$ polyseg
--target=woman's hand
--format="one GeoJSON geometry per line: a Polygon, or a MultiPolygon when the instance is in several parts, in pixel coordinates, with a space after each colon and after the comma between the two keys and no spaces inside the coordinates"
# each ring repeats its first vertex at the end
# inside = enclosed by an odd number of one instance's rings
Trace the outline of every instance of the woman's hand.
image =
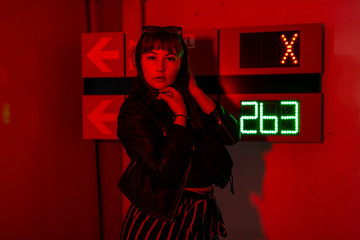
{"type": "Polygon", "coordinates": [[[189,91],[191,95],[194,95],[196,90],[198,87],[196,83],[196,81],[192,73],[190,73],[189,86],[189,91]]]}
{"type": "Polygon", "coordinates": [[[179,91],[172,87],[166,87],[166,88],[159,90],[159,94],[157,98],[159,100],[164,100],[168,105],[175,115],[182,115],[187,116],[187,110],[184,102],[183,97],[179,91]]]}
{"type": "Polygon", "coordinates": [[[216,106],[214,102],[196,85],[196,82],[194,77],[191,72],[190,74],[189,85],[189,91],[192,96],[195,100],[204,113],[209,114],[214,110],[216,106]]]}

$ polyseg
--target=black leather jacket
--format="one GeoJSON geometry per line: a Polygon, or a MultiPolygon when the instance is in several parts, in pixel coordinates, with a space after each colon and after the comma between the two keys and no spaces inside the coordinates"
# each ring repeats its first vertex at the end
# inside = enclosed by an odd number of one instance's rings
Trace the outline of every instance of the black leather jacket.
{"type": "MultiPolygon", "coordinates": [[[[161,186],[165,189],[178,189],[181,195],[187,175],[187,167],[189,167],[189,160],[193,151],[195,146],[201,147],[205,167],[212,177],[213,183],[221,187],[225,187],[230,178],[232,166],[232,160],[223,144],[228,145],[235,144],[239,139],[239,123],[217,103],[216,108],[210,115],[204,114],[206,129],[199,144],[195,145],[195,135],[193,131],[180,125],[173,124],[171,118],[171,112],[164,111],[165,107],[159,107],[159,101],[147,96],[142,96],[137,93],[132,93],[127,97],[120,110],[118,117],[118,125],[117,134],[132,162],[136,161],[149,175],[155,185],[161,186]]],[[[153,204],[149,204],[150,199],[132,199],[133,204],[141,206],[143,201],[147,201],[147,208],[153,208],[153,204]]],[[[127,186],[126,191],[135,191],[136,185],[131,188],[127,186]]],[[[121,183],[129,186],[133,183],[121,183]]],[[[161,208],[161,206],[154,206],[154,208],[161,208]]],[[[125,195],[129,195],[123,190],[125,195]]]]}

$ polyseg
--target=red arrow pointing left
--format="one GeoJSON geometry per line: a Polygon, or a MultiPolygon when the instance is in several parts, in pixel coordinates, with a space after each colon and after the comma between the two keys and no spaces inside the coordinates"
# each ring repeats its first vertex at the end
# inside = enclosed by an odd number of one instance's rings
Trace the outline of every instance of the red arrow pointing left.
{"type": "Polygon", "coordinates": [[[112,133],[104,124],[104,122],[116,122],[117,118],[117,113],[104,113],[104,110],[114,101],[112,100],[102,100],[96,107],[88,116],[88,118],[101,133],[105,135],[111,135],[112,133]]]}
{"type": "Polygon", "coordinates": [[[104,38],[101,38],[95,45],[88,53],[86,56],[88,57],[91,62],[93,62],[96,67],[102,72],[112,72],[112,71],[103,61],[103,60],[108,59],[119,59],[119,51],[115,50],[110,51],[110,50],[104,51],[106,50],[102,50],[109,42],[112,38],[113,37],[108,37],[104,38]]]}

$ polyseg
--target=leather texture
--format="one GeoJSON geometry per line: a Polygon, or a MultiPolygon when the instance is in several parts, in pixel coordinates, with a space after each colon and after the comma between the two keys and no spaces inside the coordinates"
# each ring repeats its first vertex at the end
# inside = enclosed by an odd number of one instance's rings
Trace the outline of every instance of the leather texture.
{"type": "Polygon", "coordinates": [[[158,101],[150,96],[142,96],[137,93],[131,93],[123,104],[118,115],[118,125],[117,134],[131,160],[130,164],[122,176],[118,185],[121,190],[133,204],[145,211],[150,215],[171,222],[185,185],[188,172],[191,165],[191,156],[195,146],[200,153],[202,163],[215,184],[221,187],[225,187],[231,175],[231,170],[233,165],[231,157],[224,146],[236,143],[239,139],[239,123],[218,104],[213,112],[208,115],[204,114],[205,132],[200,135],[194,133],[191,129],[172,123],[171,112],[165,103],[158,101]]]}

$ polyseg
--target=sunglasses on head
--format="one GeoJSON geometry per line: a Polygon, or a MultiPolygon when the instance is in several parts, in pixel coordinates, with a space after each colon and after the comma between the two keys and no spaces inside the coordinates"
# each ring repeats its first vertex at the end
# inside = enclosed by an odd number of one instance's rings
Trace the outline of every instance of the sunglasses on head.
{"type": "Polygon", "coordinates": [[[147,33],[154,33],[160,31],[165,31],[169,33],[175,34],[179,34],[182,38],[182,29],[181,27],[173,26],[159,27],[161,26],[146,26],[142,27],[142,34],[147,33]]]}

